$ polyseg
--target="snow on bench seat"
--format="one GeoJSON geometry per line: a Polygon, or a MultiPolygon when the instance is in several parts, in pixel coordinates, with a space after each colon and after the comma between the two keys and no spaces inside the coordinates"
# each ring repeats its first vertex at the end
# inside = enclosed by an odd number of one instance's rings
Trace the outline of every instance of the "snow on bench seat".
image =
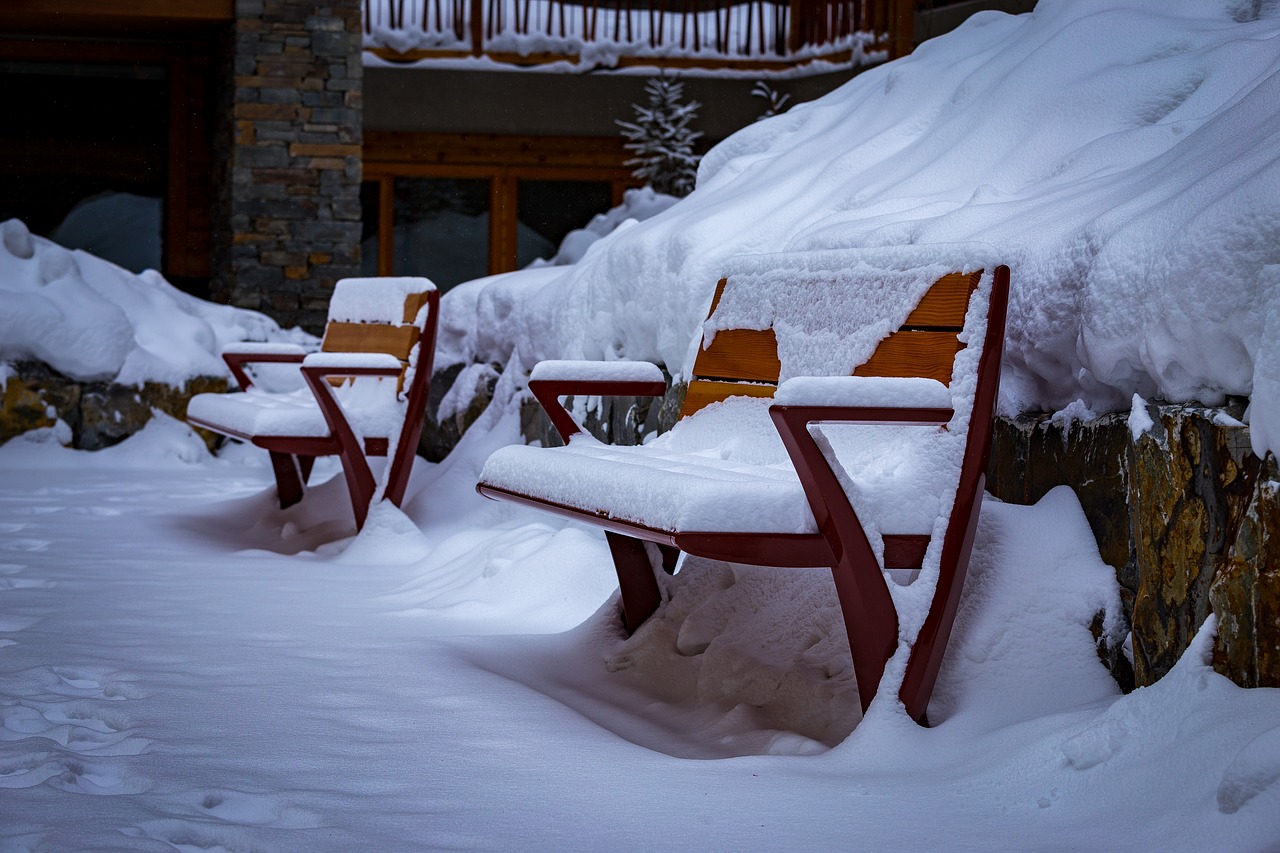
{"type": "MultiPolygon", "coordinates": [[[[513,445],[491,454],[479,478],[486,486],[518,494],[535,494],[548,502],[669,532],[685,531],[817,534],[817,526],[797,474],[769,418],[767,400],[736,398],[712,405],[647,445],[634,447],[606,445],[586,435],[577,435],[565,447],[545,448],[513,445]]],[[[846,485],[857,497],[874,532],[931,535],[937,520],[942,483],[948,482],[946,461],[955,455],[937,452],[949,438],[934,427],[833,426],[824,428],[848,480],[846,485]]]]}
{"type": "MultiPolygon", "coordinates": [[[[251,387],[248,391],[232,394],[199,394],[189,402],[187,417],[196,421],[219,424],[226,431],[243,437],[260,436],[292,436],[314,438],[330,437],[330,430],[311,390],[306,387],[290,393],[274,393],[251,387]]],[[[391,425],[398,425],[404,418],[404,404],[395,398],[395,383],[392,379],[385,388],[377,388],[377,381],[366,380],[334,389],[335,393],[354,431],[362,437],[387,437],[391,425]]]]}

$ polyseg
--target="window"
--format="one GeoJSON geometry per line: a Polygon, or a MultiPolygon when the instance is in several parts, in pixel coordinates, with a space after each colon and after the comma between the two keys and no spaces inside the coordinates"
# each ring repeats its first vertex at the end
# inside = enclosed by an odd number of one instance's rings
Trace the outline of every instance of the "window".
{"type": "Polygon", "coordinates": [[[448,135],[367,131],[365,143],[365,182],[361,193],[363,212],[362,271],[368,275],[422,274],[432,279],[443,291],[468,280],[525,267],[538,258],[552,258],[566,235],[619,202],[625,189],[636,184],[624,164],[627,154],[619,140],[448,135]]]}

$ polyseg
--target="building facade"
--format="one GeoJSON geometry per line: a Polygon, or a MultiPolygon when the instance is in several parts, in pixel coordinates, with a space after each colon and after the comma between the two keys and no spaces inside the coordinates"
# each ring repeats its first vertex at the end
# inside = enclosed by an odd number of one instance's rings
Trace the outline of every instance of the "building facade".
{"type": "Polygon", "coordinates": [[[426,274],[443,286],[512,269],[553,253],[564,234],[617,203],[634,181],[616,121],[631,119],[649,78],[662,71],[681,75],[686,98],[701,102],[697,128],[709,145],[759,117],[766,105],[751,92],[761,78],[794,102],[812,99],[841,84],[861,68],[907,50],[919,16],[911,0],[682,0],[681,4],[602,3],[597,0],[447,0],[18,0],[0,6],[0,86],[9,119],[0,123],[0,219],[22,218],[34,233],[105,257],[137,272],[149,266],[194,295],[266,312],[283,324],[319,330],[334,282],[354,274],[426,274]]]}

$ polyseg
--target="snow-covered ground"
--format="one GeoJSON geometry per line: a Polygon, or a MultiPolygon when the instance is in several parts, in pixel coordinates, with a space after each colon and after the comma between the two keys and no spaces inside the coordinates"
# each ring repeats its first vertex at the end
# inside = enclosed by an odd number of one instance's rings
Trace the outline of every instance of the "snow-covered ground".
{"type": "Polygon", "coordinates": [[[620,634],[607,548],[599,533],[477,497],[470,486],[488,451],[515,438],[515,420],[494,415],[439,467],[419,462],[405,514],[384,510],[355,538],[340,476],[286,512],[274,507],[266,461],[241,451],[216,460],[178,423],[162,418],[120,446],[91,454],[23,437],[0,448],[0,850],[677,849],[1275,850],[1280,843],[1280,689],[1239,690],[1206,666],[1212,622],[1175,670],[1155,686],[1122,697],[1097,659],[1087,624],[1099,607],[1115,607],[1116,588],[1070,490],[1054,490],[1035,508],[986,503],[961,614],[926,730],[907,721],[894,703],[878,701],[851,733],[859,709],[827,573],[779,572],[688,560],[668,585],[671,601],[630,640],[620,634]]]}
{"type": "MultiPolygon", "coordinates": [[[[664,584],[667,604],[630,639],[621,634],[609,553],[600,532],[476,496],[473,486],[486,457],[517,440],[516,370],[506,372],[491,407],[443,464],[418,463],[403,512],[377,506],[359,536],[334,465],[319,466],[314,490],[298,507],[278,510],[264,457],[235,446],[215,459],[186,427],[163,416],[125,443],[93,454],[62,448],[51,428],[0,445],[0,850],[706,849],[1136,849],[1274,851],[1280,848],[1280,689],[1239,690],[1208,667],[1212,619],[1174,670],[1156,685],[1122,696],[1098,660],[1088,625],[1099,610],[1117,613],[1117,588],[1070,490],[1057,489],[1032,508],[986,501],[956,630],[929,714],[933,728],[916,727],[887,693],[862,718],[828,572],[770,571],[690,559],[664,584]]],[[[1276,137],[1280,3],[1044,0],[1029,17],[986,16],[822,100],[746,130],[710,155],[695,195],[644,222],[628,224],[586,248],[582,261],[464,285],[447,296],[441,362],[552,356],[635,357],[682,365],[720,269],[743,253],[882,247],[981,240],[1015,269],[1006,405],[1128,406],[1132,394],[1253,394],[1255,439],[1280,444],[1280,353],[1274,334],[1280,215],[1276,137]],[[1184,272],[1210,269],[1211,285],[1184,272]]],[[[291,338],[261,316],[190,300],[151,272],[136,277],[81,252],[67,252],[12,221],[0,224],[0,360],[40,358],[78,379],[174,381],[218,369],[216,349],[233,340],[291,338]]]]}

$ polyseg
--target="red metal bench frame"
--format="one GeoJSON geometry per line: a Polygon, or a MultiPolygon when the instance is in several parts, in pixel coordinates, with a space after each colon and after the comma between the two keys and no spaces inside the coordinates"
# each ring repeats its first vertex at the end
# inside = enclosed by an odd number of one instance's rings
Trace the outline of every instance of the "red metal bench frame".
{"type": "MultiPolygon", "coordinates": [[[[897,648],[899,627],[897,613],[882,570],[856,512],[830,464],[808,430],[810,424],[833,423],[943,425],[951,421],[952,409],[773,405],[769,412],[793,463],[818,526],[817,534],[791,534],[661,530],[483,484],[476,486],[480,494],[539,508],[604,528],[619,580],[625,625],[633,632],[661,603],[655,570],[672,571],[680,552],[717,560],[782,568],[828,566],[832,571],[850,646],[863,711],[877,692],[886,664],[897,648]]],[[[1009,268],[1002,265],[994,270],[987,325],[958,487],[942,546],[940,573],[930,610],[912,647],[899,697],[911,717],[922,724],[952,628],[969,561],[984,490],[999,385],[1008,300],[1009,268]]],[[[533,380],[528,384],[565,442],[582,430],[559,400],[566,395],[656,396],[665,393],[664,382],[533,380]]],[[[926,535],[884,535],[884,568],[918,568],[931,539],[926,535]]]]}
{"type": "MultiPolygon", "coordinates": [[[[287,508],[302,500],[316,457],[338,455],[351,499],[357,529],[362,529],[377,486],[367,459],[371,456],[387,456],[390,451],[388,439],[379,437],[361,440],[352,428],[327,378],[369,376],[395,377],[401,375],[402,369],[361,366],[303,366],[303,354],[234,352],[223,354],[223,359],[244,392],[254,385],[243,366],[252,363],[296,363],[330,430],[329,436],[264,435],[248,434],[221,425],[188,417],[191,424],[254,444],[269,452],[281,508],[287,508]]],[[[399,507],[403,499],[422,430],[433,367],[440,295],[437,290],[425,293],[427,317],[418,339],[418,354],[407,393],[405,420],[387,474],[387,485],[384,497],[399,507]]]]}

